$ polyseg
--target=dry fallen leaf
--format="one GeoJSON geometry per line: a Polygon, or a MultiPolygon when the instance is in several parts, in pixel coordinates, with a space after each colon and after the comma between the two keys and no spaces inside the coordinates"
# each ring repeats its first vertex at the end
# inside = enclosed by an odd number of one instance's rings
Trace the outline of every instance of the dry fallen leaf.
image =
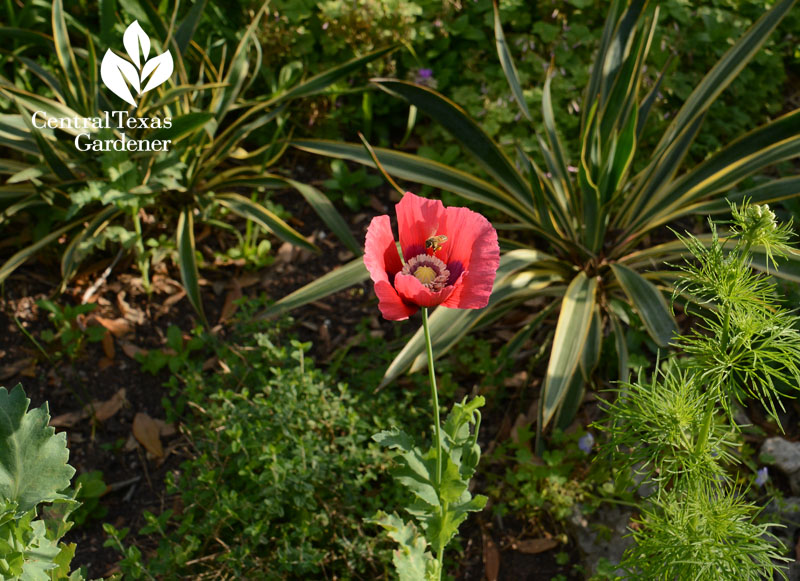
{"type": "Polygon", "coordinates": [[[135,415],[133,422],[132,429],[133,434],[136,439],[149,453],[158,458],[162,458],[164,454],[162,444],[160,440],[160,429],[158,423],[146,413],[140,412],[135,415]]]}
{"type": "Polygon", "coordinates": [[[49,425],[55,427],[67,428],[75,426],[81,421],[91,416],[93,410],[95,419],[100,422],[106,421],[112,417],[123,407],[126,402],[126,390],[123,387],[110,398],[104,402],[95,401],[79,410],[62,414],[51,419],[49,425]]]}
{"type": "Polygon", "coordinates": [[[132,326],[125,318],[108,319],[95,315],[94,320],[105,328],[118,338],[122,337],[132,332],[132,326]]]}
{"type": "Polygon", "coordinates": [[[492,539],[491,536],[484,531],[482,535],[483,539],[483,559],[485,571],[485,577],[487,581],[497,581],[500,567],[500,554],[496,544],[492,539]]]}
{"type": "Polygon", "coordinates": [[[106,357],[102,357],[98,362],[98,366],[99,370],[103,370],[114,365],[114,360],[110,359],[106,357]]]}
{"type": "Polygon", "coordinates": [[[146,355],[147,351],[137,346],[130,342],[126,341],[120,341],[120,344],[124,353],[131,359],[135,359],[138,354],[146,355]]]}
{"type": "Polygon", "coordinates": [[[93,403],[95,418],[101,422],[110,418],[118,412],[124,405],[126,401],[126,392],[125,388],[121,388],[109,399],[104,402],[97,403],[93,403]]]}
{"type": "Polygon", "coordinates": [[[242,298],[243,295],[242,290],[235,278],[233,281],[233,288],[230,289],[226,295],[225,301],[222,308],[218,323],[223,323],[230,319],[234,315],[238,308],[237,301],[242,298]]]}
{"type": "Polygon", "coordinates": [[[107,330],[102,340],[102,344],[105,355],[110,361],[114,359],[115,352],[113,336],[109,330],[107,330]]]}
{"type": "Polygon", "coordinates": [[[512,546],[513,549],[520,552],[528,554],[535,554],[545,552],[553,549],[558,546],[558,542],[554,539],[550,538],[539,538],[535,539],[529,539],[515,542],[512,546]]]}

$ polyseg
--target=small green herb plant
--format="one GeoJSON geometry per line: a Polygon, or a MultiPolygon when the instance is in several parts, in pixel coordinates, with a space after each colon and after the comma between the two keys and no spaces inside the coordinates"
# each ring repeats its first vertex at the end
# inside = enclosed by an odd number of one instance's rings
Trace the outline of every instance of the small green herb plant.
{"type": "MultiPolygon", "coordinates": [[[[126,579],[202,578],[206,575],[232,579],[298,580],[331,578],[372,580],[386,578],[391,559],[390,544],[362,522],[383,506],[400,504],[400,489],[384,483],[389,457],[369,436],[392,422],[412,423],[407,416],[414,415],[413,393],[370,392],[350,387],[317,368],[308,354],[310,344],[285,337],[285,322],[254,321],[253,313],[265,306],[264,299],[242,300],[236,318],[226,331],[224,340],[198,330],[187,340],[176,326],[167,331],[168,344],[177,354],[166,359],[154,351],[142,361],[152,372],[170,365],[168,418],[180,417],[195,454],[167,484],[171,494],[180,495],[183,511],[144,516],[149,524],[138,533],[153,535],[160,548],[146,557],[128,538],[131,531],[106,525],[108,544],[122,553],[121,569],[126,579]],[[215,356],[224,372],[203,369],[203,364],[215,356]]],[[[341,364],[349,371],[357,362],[353,356],[341,364]]],[[[367,345],[382,345],[369,338],[367,345]]],[[[360,359],[375,359],[372,352],[360,359]]]]}
{"type": "Polygon", "coordinates": [[[71,526],[70,515],[80,503],[61,492],[68,487],[75,471],[68,463],[69,454],[64,433],[55,435],[55,429],[48,426],[50,416],[46,405],[29,411],[30,400],[26,396],[20,384],[10,391],[0,386],[0,500],[0,578],[11,581],[52,581],[65,579],[76,581],[84,579],[80,571],[70,572],[70,564],[75,552],[76,545],[60,542],[71,526]]]}
{"type": "Polygon", "coordinates": [[[693,258],[684,264],[674,300],[687,300],[687,310],[700,321],[689,332],[672,341],[679,353],[656,367],[649,382],[641,374],[637,381],[623,384],[616,391],[616,399],[607,406],[608,421],[596,426],[607,433],[602,456],[617,466],[653,483],[657,491],[647,498],[632,534],[636,542],[626,555],[623,565],[632,579],[772,579],[775,573],[785,578],[783,548],[769,530],[770,524],[756,522],[757,507],[746,500],[744,487],[730,472],[741,464],[740,436],[743,425],[736,412],[747,402],[760,402],[776,422],[788,386],[800,384],[800,318],[782,306],[771,278],[752,269],[753,251],[764,253],[774,270],[776,257],[796,252],[789,247],[790,225],[780,225],[768,207],[745,203],[732,209],[733,220],[726,235],[719,235],[716,224],[711,223],[711,243],[702,245],[692,234],[681,238],[693,258]]]}
{"type": "Polygon", "coordinates": [[[49,313],[48,317],[53,324],[54,330],[47,329],[42,331],[41,338],[47,343],[59,342],[61,349],[55,353],[56,359],[65,356],[74,361],[81,353],[87,341],[92,343],[102,341],[107,329],[101,326],[91,325],[87,326],[80,323],[78,319],[81,315],[89,314],[95,308],[95,304],[69,305],[61,306],[50,300],[44,299],[36,302],[38,306],[49,313]]]}

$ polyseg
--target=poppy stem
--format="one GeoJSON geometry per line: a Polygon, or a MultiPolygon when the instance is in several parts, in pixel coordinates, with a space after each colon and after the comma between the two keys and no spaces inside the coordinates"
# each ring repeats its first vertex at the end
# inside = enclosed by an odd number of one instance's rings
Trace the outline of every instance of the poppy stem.
{"type": "MultiPolygon", "coordinates": [[[[439,498],[442,520],[444,521],[445,514],[447,511],[447,503],[441,500],[442,468],[442,447],[440,414],[437,389],[434,366],[432,344],[428,320],[428,311],[427,307],[421,308],[428,363],[429,377],[431,389],[431,397],[433,406],[434,418],[434,432],[436,456],[436,467],[435,482],[434,482],[436,493],[439,498]]],[[[441,579],[443,564],[443,558],[444,546],[440,545],[435,548],[438,567],[438,579],[441,579]]]]}
{"type": "Polygon", "coordinates": [[[438,397],[438,392],[436,382],[433,357],[432,344],[428,321],[428,310],[426,306],[421,309],[422,315],[423,327],[426,345],[431,394],[434,416],[435,442],[436,454],[436,478],[435,483],[438,494],[442,479],[442,457],[440,427],[440,415],[438,397]]]}

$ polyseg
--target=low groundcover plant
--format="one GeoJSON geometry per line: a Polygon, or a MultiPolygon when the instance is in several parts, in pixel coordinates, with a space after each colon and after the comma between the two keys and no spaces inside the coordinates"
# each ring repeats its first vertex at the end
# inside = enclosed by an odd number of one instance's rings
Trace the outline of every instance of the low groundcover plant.
{"type": "Polygon", "coordinates": [[[401,252],[397,248],[388,214],[373,219],[367,231],[364,262],[374,283],[381,313],[388,320],[406,319],[421,309],[427,351],[434,424],[434,441],[431,448],[423,452],[410,435],[396,428],[378,433],[373,438],[384,446],[399,450],[399,467],[395,474],[396,479],[413,493],[416,501],[406,509],[416,519],[423,531],[422,536],[413,523],[404,521],[396,514],[378,513],[373,521],[383,527],[400,546],[394,554],[393,561],[401,581],[439,580],[442,576],[444,550],[470,512],[479,511],[486,505],[486,496],[471,496],[469,482],[476,469],[480,455],[477,437],[484,397],[478,396],[454,405],[442,428],[441,424],[427,308],[439,305],[456,308],[480,309],[488,304],[499,262],[499,248],[496,231],[483,216],[466,208],[444,207],[440,201],[428,200],[407,192],[396,208],[401,252]]]}

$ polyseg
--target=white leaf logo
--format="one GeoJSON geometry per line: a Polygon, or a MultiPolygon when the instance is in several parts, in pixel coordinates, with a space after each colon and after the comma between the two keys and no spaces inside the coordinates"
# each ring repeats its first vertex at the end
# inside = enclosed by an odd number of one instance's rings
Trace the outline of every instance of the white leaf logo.
{"type": "Polygon", "coordinates": [[[112,52],[109,48],[103,58],[101,66],[101,77],[106,86],[116,95],[131,105],[136,105],[133,95],[129,87],[133,87],[137,96],[159,86],[171,76],[174,66],[172,56],[168,50],[163,53],[148,60],[150,49],[150,39],[136,20],[126,28],[123,38],[123,45],[133,64],[112,52]]]}

